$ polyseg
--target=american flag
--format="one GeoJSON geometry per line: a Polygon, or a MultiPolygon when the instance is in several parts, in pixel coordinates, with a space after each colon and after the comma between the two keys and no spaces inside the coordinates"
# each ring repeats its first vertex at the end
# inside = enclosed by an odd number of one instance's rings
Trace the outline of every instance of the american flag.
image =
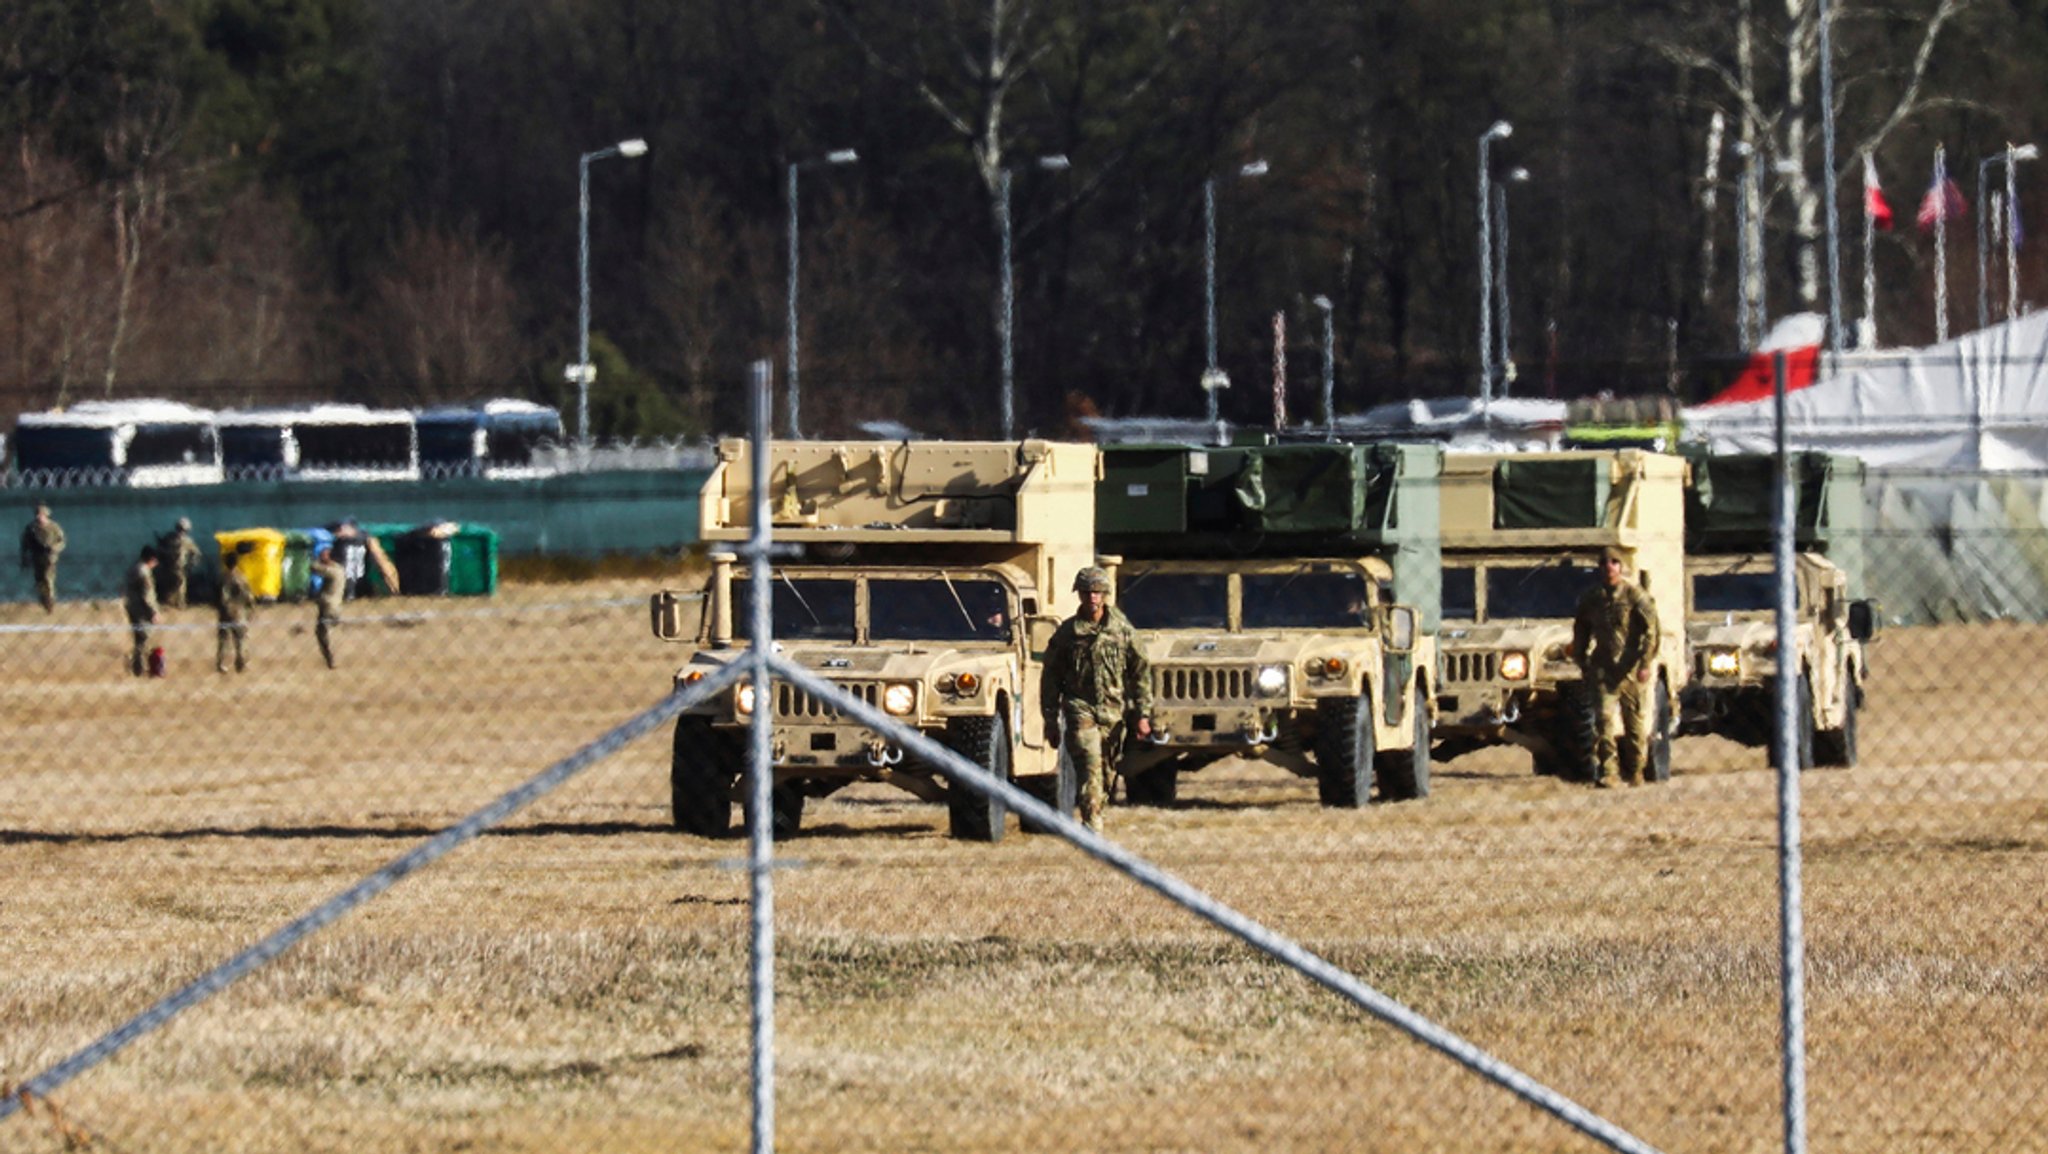
{"type": "Polygon", "coordinates": [[[1916,216],[1916,221],[1921,230],[1931,230],[1939,223],[1966,216],[1968,211],[1967,203],[1959,187],[1946,173],[1945,163],[1937,159],[1933,181],[1923,198],[1916,216]]]}

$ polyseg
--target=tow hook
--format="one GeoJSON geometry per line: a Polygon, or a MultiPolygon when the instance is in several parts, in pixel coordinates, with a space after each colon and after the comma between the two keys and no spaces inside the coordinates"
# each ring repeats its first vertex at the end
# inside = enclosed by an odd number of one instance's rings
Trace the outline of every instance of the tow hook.
{"type": "Polygon", "coordinates": [[[903,750],[878,740],[870,743],[866,751],[866,760],[870,766],[881,768],[899,765],[904,757],[903,750]]]}

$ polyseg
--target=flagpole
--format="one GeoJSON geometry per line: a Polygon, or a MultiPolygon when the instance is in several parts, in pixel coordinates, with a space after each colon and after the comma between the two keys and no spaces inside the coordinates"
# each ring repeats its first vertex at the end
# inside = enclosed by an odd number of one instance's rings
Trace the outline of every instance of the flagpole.
{"type": "Polygon", "coordinates": [[[1858,343],[1859,348],[1867,350],[1877,346],[1877,325],[1875,311],[1874,245],[1876,226],[1873,198],[1879,187],[1871,154],[1867,150],[1861,156],[1865,186],[1863,234],[1863,310],[1858,343]]]}
{"type": "Polygon", "coordinates": [[[1936,343],[1945,343],[1948,336],[1947,279],[1946,268],[1945,223],[1947,212],[1947,202],[1944,146],[1938,144],[1935,151],[1933,184],[1930,195],[1936,200],[1933,218],[1936,255],[1936,343]]]}
{"type": "Polygon", "coordinates": [[[2018,217],[2016,180],[2017,148],[2008,141],[2006,153],[2006,185],[2005,214],[2001,222],[2005,230],[2008,297],[2006,318],[2009,323],[2017,316],[2017,303],[2018,283],[2016,257],[2018,217]]]}

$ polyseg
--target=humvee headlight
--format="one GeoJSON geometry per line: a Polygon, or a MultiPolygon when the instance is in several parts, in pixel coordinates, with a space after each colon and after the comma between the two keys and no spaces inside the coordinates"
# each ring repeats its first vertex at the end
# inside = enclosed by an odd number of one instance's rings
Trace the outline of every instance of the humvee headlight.
{"type": "Polygon", "coordinates": [[[1346,672],[1346,662],[1340,657],[1329,657],[1320,659],[1311,659],[1307,664],[1307,670],[1311,676],[1318,676],[1326,678],[1339,678],[1346,672]]]}
{"type": "Polygon", "coordinates": [[[1530,663],[1529,654],[1524,651],[1511,651],[1502,655],[1499,666],[1500,675],[1504,680],[1519,681],[1527,679],[1530,674],[1530,663]]]}
{"type": "Polygon", "coordinates": [[[754,712],[756,700],[755,688],[751,683],[739,687],[736,693],[735,703],[738,713],[742,715],[750,715],[754,712]]]}
{"type": "Polygon", "coordinates": [[[1254,683],[1256,691],[1262,696],[1273,697],[1283,694],[1288,686],[1288,672],[1286,667],[1269,665],[1259,668],[1256,674],[1254,683]]]}
{"type": "Polygon", "coordinates": [[[883,691],[882,703],[886,713],[895,716],[904,716],[913,712],[916,702],[916,691],[913,685],[902,683],[893,683],[886,686],[883,691]]]}
{"type": "Polygon", "coordinates": [[[1734,677],[1740,674],[1740,658],[1738,653],[1731,649],[1717,649],[1708,651],[1706,658],[1706,671],[1709,676],[1734,677]]]}

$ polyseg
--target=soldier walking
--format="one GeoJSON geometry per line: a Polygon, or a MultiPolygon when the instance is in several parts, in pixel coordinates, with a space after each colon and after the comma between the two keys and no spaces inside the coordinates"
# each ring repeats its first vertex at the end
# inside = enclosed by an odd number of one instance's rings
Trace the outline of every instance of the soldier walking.
{"type": "Polygon", "coordinates": [[[180,517],[172,530],[159,539],[158,551],[163,563],[169,567],[165,580],[164,600],[168,607],[182,609],[187,607],[187,581],[192,564],[200,558],[202,552],[190,535],[192,525],[189,518],[180,517]]]}
{"type": "Polygon", "coordinates": [[[124,606],[132,634],[131,671],[134,676],[143,676],[146,672],[151,628],[159,619],[159,603],[155,583],[155,570],[159,562],[155,548],[144,546],[136,564],[128,570],[124,590],[124,606]]]}
{"type": "Polygon", "coordinates": [[[330,670],[335,668],[336,664],[331,642],[331,628],[340,621],[345,588],[346,573],[342,565],[332,559],[331,548],[322,546],[310,568],[310,573],[321,581],[317,596],[316,637],[321,654],[330,670]]]}
{"type": "Polygon", "coordinates": [[[255,604],[252,588],[240,565],[241,559],[254,550],[254,542],[242,541],[237,544],[234,552],[228,559],[217,596],[217,609],[219,618],[216,668],[218,673],[227,674],[229,653],[232,648],[235,673],[244,672],[246,667],[245,647],[249,621],[255,604]]]}
{"type": "Polygon", "coordinates": [[[1149,715],[1151,687],[1149,664],[1133,624],[1107,601],[1111,583],[1104,569],[1090,566],[1077,573],[1074,587],[1079,599],[1078,611],[1057,629],[1045,650],[1041,702],[1047,742],[1059,740],[1063,724],[1065,749],[1078,774],[1077,816],[1090,830],[1101,833],[1103,811],[1107,804],[1109,763],[1119,749],[1126,721],[1141,740],[1151,734],[1149,715]]]}
{"type": "Polygon", "coordinates": [[[33,572],[38,599],[47,612],[53,612],[56,598],[55,581],[57,561],[65,546],[65,535],[60,525],[50,517],[49,506],[38,503],[31,522],[25,527],[21,536],[21,566],[33,572]]]}
{"type": "Polygon", "coordinates": [[[1647,748],[1646,689],[1653,675],[1660,642],[1660,629],[1652,597],[1625,577],[1626,555],[1620,548],[1608,547],[1602,554],[1602,580],[1580,598],[1575,618],[1572,652],[1593,692],[1598,724],[1598,743],[1594,787],[1610,789],[1617,762],[1621,780],[1630,786],[1640,782],[1647,748]]]}

